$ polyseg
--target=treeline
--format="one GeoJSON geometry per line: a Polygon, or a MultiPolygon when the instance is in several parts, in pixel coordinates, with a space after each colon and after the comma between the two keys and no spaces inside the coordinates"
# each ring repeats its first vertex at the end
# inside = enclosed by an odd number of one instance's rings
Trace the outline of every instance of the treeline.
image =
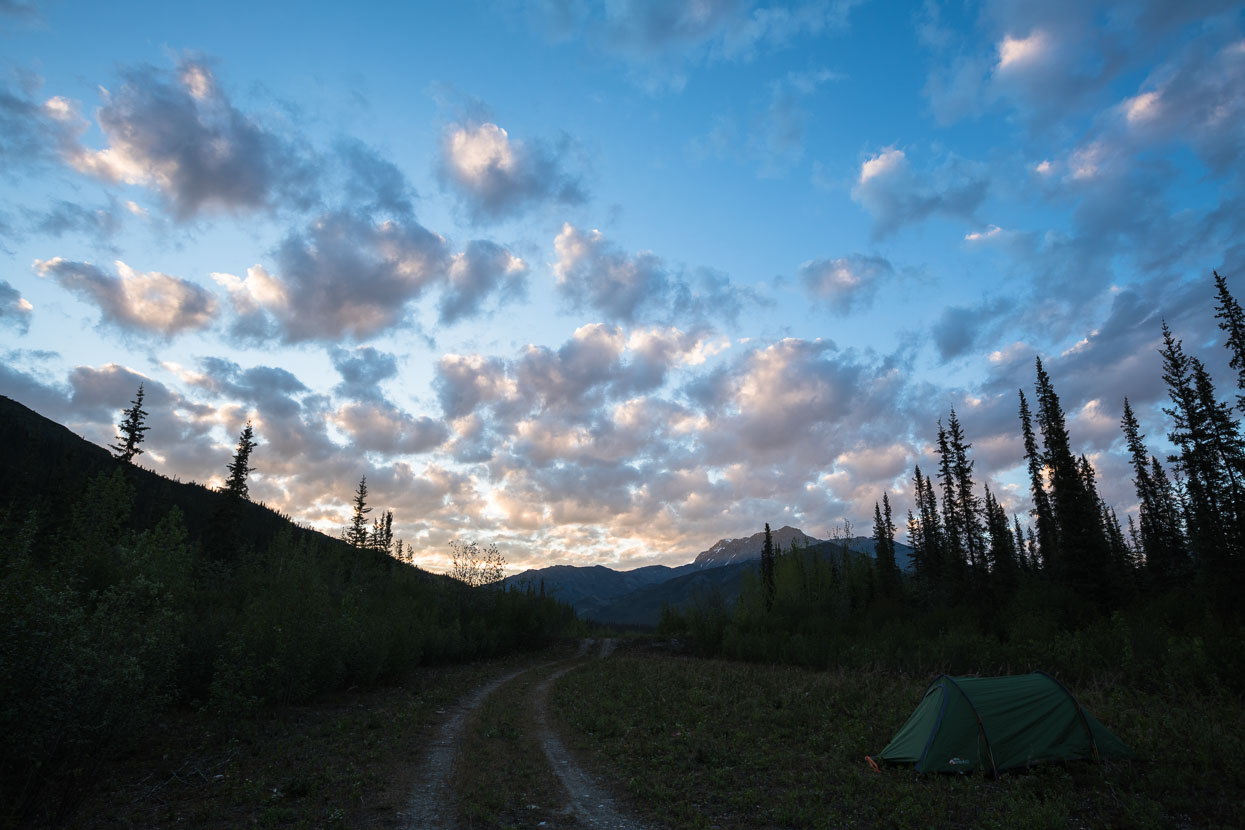
{"type": "Polygon", "coordinates": [[[874,507],[875,558],[858,556],[832,545],[762,557],[760,568],[733,606],[722,597],[703,597],[687,611],[666,610],[661,625],[668,633],[689,632],[704,653],[817,665],[882,663],[922,671],[1058,670],[1071,677],[1119,671],[1142,683],[1184,675],[1184,682],[1245,686],[1245,610],[1238,599],[1245,585],[1245,440],[1236,411],[1245,411],[1245,313],[1216,272],[1216,311],[1237,377],[1236,409],[1219,398],[1203,361],[1189,354],[1164,322],[1161,355],[1171,428],[1166,436],[1175,450],[1163,463],[1149,448],[1128,400],[1122,401],[1121,429],[1132,467],[1139,514],[1122,521],[1100,496],[1095,469],[1086,456],[1075,454],[1064,411],[1052,380],[1038,358],[1032,399],[1019,389],[1017,414],[1034,508],[1027,517],[1009,516],[988,486],[978,488],[968,440],[954,410],[937,426],[937,468],[929,474],[915,468],[906,536],[913,551],[910,573],[895,566],[894,526],[888,494],[874,507]]]}
{"type": "Polygon", "coordinates": [[[0,730],[0,825],[59,820],[91,782],[98,767],[124,749],[165,707],[184,704],[230,718],[267,705],[303,701],[330,690],[388,682],[420,664],[473,659],[543,645],[574,622],[573,610],[551,599],[489,589],[474,590],[456,580],[429,574],[369,546],[358,548],[294,525],[236,495],[178,485],[116,459],[98,462],[97,449],[39,424],[40,419],[6,401],[0,421],[29,428],[27,442],[0,457],[10,492],[17,461],[35,454],[55,469],[31,470],[30,480],[65,482],[61,490],[22,490],[0,514],[0,730]],[[69,487],[73,469],[98,468],[86,486],[69,487]],[[151,497],[171,501],[158,521],[138,519],[152,514],[151,497]]]}

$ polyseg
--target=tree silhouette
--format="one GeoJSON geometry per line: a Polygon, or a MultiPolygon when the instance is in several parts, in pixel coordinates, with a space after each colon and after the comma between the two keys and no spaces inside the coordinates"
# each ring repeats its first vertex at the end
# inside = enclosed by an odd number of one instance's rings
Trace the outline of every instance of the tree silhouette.
{"type": "Polygon", "coordinates": [[[230,473],[222,490],[232,496],[239,499],[246,499],[250,496],[247,481],[248,474],[256,470],[249,465],[250,456],[257,443],[253,440],[254,436],[252,424],[249,419],[240,435],[238,445],[232,462],[226,466],[230,473]]]}
{"type": "Polygon", "coordinates": [[[142,407],[144,392],[144,385],[140,383],[135,398],[131,403],[131,407],[123,410],[124,419],[118,426],[117,443],[110,447],[113,451],[114,457],[126,463],[131,463],[134,457],[145,452],[139,446],[145,439],[144,433],[150,429],[144,424],[147,413],[142,407]]]}
{"type": "Polygon", "coordinates": [[[764,539],[761,560],[761,576],[766,599],[766,605],[767,609],[772,606],[775,590],[774,580],[775,576],[775,566],[776,556],[770,526],[766,522],[764,530],[764,539]]]}
{"type": "Polygon", "coordinates": [[[365,506],[368,493],[365,475],[360,480],[354,499],[354,509],[351,524],[346,533],[346,540],[355,547],[361,548],[368,546],[369,538],[366,515],[372,508],[365,506]]]}

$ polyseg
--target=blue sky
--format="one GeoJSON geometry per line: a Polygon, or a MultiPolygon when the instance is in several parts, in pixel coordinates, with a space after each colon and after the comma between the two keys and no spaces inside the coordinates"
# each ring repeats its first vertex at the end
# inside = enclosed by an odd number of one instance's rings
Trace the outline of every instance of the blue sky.
{"type": "Polygon", "coordinates": [[[1073,438],[1098,469],[1104,497],[1124,515],[1135,500],[1120,448],[1119,417],[1127,394],[1159,454],[1167,428],[1156,348],[1161,318],[1213,369],[1227,399],[1231,377],[1213,318],[1212,268],[1241,296],[1244,257],[1245,15],[1236,3],[750,3],[743,0],[416,4],[0,3],[0,391],[104,444],[141,381],[151,414],[146,466],[185,479],[219,483],[243,422],[253,418],[259,439],[252,495],[330,533],[343,526],[360,475],[425,566],[443,568],[450,538],[496,541],[513,565],[681,563],[719,538],[790,523],[821,537],[845,518],[866,534],[874,502],[887,490],[903,519],[914,464],[932,468],[937,421],[955,407],[973,444],[978,476],[1022,519],[1029,505],[1021,469],[1015,389],[1032,387],[1034,356],[1042,356],[1069,415],[1073,438]]]}

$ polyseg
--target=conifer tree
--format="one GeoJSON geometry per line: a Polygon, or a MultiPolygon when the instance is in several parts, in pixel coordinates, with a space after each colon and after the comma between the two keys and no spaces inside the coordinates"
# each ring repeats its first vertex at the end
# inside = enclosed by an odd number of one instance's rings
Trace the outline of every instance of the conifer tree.
{"type": "Polygon", "coordinates": [[[114,458],[130,464],[134,457],[145,452],[139,445],[146,439],[144,433],[150,429],[145,424],[145,419],[148,414],[142,407],[144,396],[144,386],[141,382],[130,408],[122,410],[124,418],[118,427],[117,443],[111,446],[114,458]]]}
{"type": "Polygon", "coordinates": [[[1230,366],[1238,371],[1237,411],[1245,412],[1245,313],[1228,289],[1226,279],[1215,270],[1213,274],[1217,292],[1216,318],[1220,321],[1219,326],[1226,334],[1225,346],[1231,353],[1230,366]]]}
{"type": "Polygon", "coordinates": [[[249,463],[252,451],[257,447],[251,422],[249,418],[240,435],[238,445],[232,462],[226,466],[230,473],[222,490],[237,499],[249,499],[249,488],[247,482],[248,475],[256,470],[249,463]]]}
{"type": "Polygon", "coordinates": [[[1106,605],[1111,594],[1108,542],[1103,529],[1098,501],[1084,475],[1086,465],[1079,464],[1072,452],[1064,411],[1039,357],[1036,361],[1038,402],[1037,418],[1045,446],[1044,458],[1051,471],[1051,500],[1059,534],[1057,559],[1042,551],[1046,564],[1060,580],[1084,596],[1106,605]]]}
{"type": "Polygon", "coordinates": [[[354,507],[351,524],[346,533],[346,541],[355,547],[362,548],[368,546],[369,538],[366,515],[371,512],[372,508],[366,506],[368,492],[366,484],[366,476],[362,476],[354,500],[354,507]]]}
{"type": "Polygon", "coordinates": [[[765,523],[763,546],[761,558],[761,569],[762,583],[766,599],[767,610],[772,606],[775,590],[775,549],[769,524],[765,523]]]}
{"type": "Polygon", "coordinates": [[[884,511],[879,504],[875,502],[874,534],[875,564],[879,586],[884,596],[893,596],[897,593],[899,576],[895,560],[894,528],[888,494],[884,493],[883,497],[884,511]]]}
{"type": "Polygon", "coordinates": [[[1017,552],[1012,531],[1005,512],[986,484],[985,489],[985,505],[986,529],[989,540],[988,559],[994,583],[1005,592],[1010,592],[1015,588],[1017,579],[1017,552]]]}
{"type": "Polygon", "coordinates": [[[949,443],[947,431],[940,420],[938,432],[939,476],[943,492],[942,514],[943,530],[943,543],[941,569],[941,575],[944,582],[953,579],[953,573],[958,573],[964,558],[963,530],[957,508],[957,497],[955,467],[955,454],[949,443]]]}
{"type": "MultiPolygon", "coordinates": [[[[1036,544],[1043,560],[1055,557],[1058,543],[1058,530],[1049,496],[1043,478],[1046,462],[1040,450],[1033,430],[1031,413],[1023,390],[1019,390],[1020,407],[1019,411],[1032,496],[1034,504],[1032,512],[1036,526],[1036,544]]],[[[1032,535],[1034,529],[1032,524],[1029,529],[1032,535]]]]}
{"type": "Polygon", "coordinates": [[[913,559],[918,579],[928,589],[941,587],[943,576],[943,534],[937,501],[932,482],[929,477],[923,477],[918,464],[915,469],[914,481],[920,549],[918,553],[914,550],[913,559]]]}
{"type": "Polygon", "coordinates": [[[1014,533],[1014,549],[1016,553],[1018,569],[1025,572],[1029,571],[1029,565],[1025,542],[1025,538],[1019,520],[1018,516],[1013,515],[1014,533]]]}
{"type": "Polygon", "coordinates": [[[964,551],[970,563],[976,568],[984,568],[986,547],[982,523],[980,502],[974,493],[973,472],[974,462],[968,459],[967,452],[972,446],[966,440],[953,407],[948,418],[947,441],[953,456],[953,471],[955,482],[955,504],[964,551]]]}
{"type": "Polygon", "coordinates": [[[1194,553],[1204,565],[1211,565],[1221,559],[1226,545],[1222,522],[1225,507],[1221,502],[1225,494],[1216,486],[1219,475],[1208,420],[1208,414],[1196,384],[1194,360],[1184,353],[1181,340],[1175,339],[1165,321],[1162,327],[1164,347],[1161,351],[1164,372],[1163,377],[1172,406],[1163,408],[1172,420],[1172,429],[1167,436],[1180,452],[1169,459],[1176,464],[1177,473],[1183,474],[1183,494],[1187,501],[1185,512],[1189,541],[1194,553]]]}

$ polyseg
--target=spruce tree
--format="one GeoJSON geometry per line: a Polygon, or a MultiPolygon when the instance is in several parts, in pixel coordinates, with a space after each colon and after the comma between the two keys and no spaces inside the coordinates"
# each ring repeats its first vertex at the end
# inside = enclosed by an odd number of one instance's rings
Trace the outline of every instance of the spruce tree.
{"type": "Polygon", "coordinates": [[[775,590],[775,563],[776,555],[770,527],[768,523],[765,523],[763,546],[761,558],[761,575],[767,610],[772,606],[775,590]]]}
{"type": "MultiPolygon", "coordinates": [[[[1020,407],[1019,412],[1020,417],[1031,490],[1034,506],[1032,513],[1036,526],[1036,544],[1042,560],[1047,561],[1057,557],[1058,531],[1053,509],[1043,478],[1046,462],[1038,446],[1032,424],[1032,416],[1023,390],[1019,390],[1020,407]]],[[[1030,534],[1035,530],[1030,524],[1030,534]]]]}
{"type": "Polygon", "coordinates": [[[986,484],[984,509],[986,520],[986,530],[989,541],[989,565],[994,584],[1005,593],[1009,593],[1016,587],[1017,577],[1017,552],[1011,526],[1007,519],[1006,513],[986,484]]]}
{"type": "Polygon", "coordinates": [[[372,508],[366,506],[366,501],[368,493],[365,475],[360,480],[354,499],[354,508],[350,527],[346,531],[346,541],[355,547],[359,548],[368,547],[369,538],[366,515],[371,512],[372,508]]]}
{"type": "Polygon", "coordinates": [[[150,429],[145,424],[145,419],[148,414],[142,407],[145,392],[143,383],[140,383],[130,408],[123,410],[124,419],[118,425],[117,443],[111,446],[114,458],[130,464],[134,457],[145,452],[139,445],[146,439],[144,433],[150,429]]]}
{"type": "Polygon", "coordinates": [[[952,469],[955,482],[955,504],[964,552],[972,566],[979,569],[985,566],[986,552],[985,533],[982,523],[980,500],[974,494],[973,472],[974,462],[968,459],[967,453],[971,446],[966,440],[953,407],[949,416],[947,431],[947,442],[953,457],[952,469]]]}
{"type": "Polygon", "coordinates": [[[1231,352],[1230,366],[1238,371],[1237,390],[1237,410],[1245,413],[1245,313],[1228,289],[1226,279],[1215,270],[1213,274],[1217,292],[1216,318],[1220,320],[1219,327],[1227,335],[1224,346],[1231,352]]]}
{"type": "Polygon", "coordinates": [[[898,589],[899,576],[895,560],[894,531],[888,494],[883,494],[884,512],[879,504],[875,502],[874,534],[875,566],[879,586],[883,595],[889,597],[896,596],[898,589]]]}
{"type": "Polygon", "coordinates": [[[942,576],[944,582],[953,581],[962,567],[965,552],[963,530],[957,505],[957,496],[955,466],[955,454],[949,443],[947,432],[940,419],[938,426],[939,477],[943,491],[942,518],[943,525],[942,576]]]}
{"type": "Polygon", "coordinates": [[[1218,473],[1206,411],[1196,386],[1194,361],[1183,350],[1182,341],[1175,339],[1165,321],[1162,326],[1164,347],[1161,351],[1163,363],[1163,377],[1172,406],[1163,408],[1172,420],[1172,428],[1167,437],[1180,452],[1170,458],[1184,479],[1183,495],[1188,500],[1185,511],[1189,542],[1196,557],[1206,566],[1221,560],[1226,545],[1221,516],[1226,512],[1220,502],[1224,494],[1215,486],[1218,473]]]}
{"type": "Polygon", "coordinates": [[[914,481],[919,535],[920,551],[913,554],[914,566],[918,580],[928,590],[941,589],[943,582],[943,531],[937,501],[932,482],[929,477],[923,477],[918,464],[915,469],[914,481]]]}
{"type": "Polygon", "coordinates": [[[1056,577],[1082,595],[1104,606],[1109,603],[1112,591],[1109,563],[1109,547],[1102,523],[1098,500],[1084,474],[1086,465],[1079,464],[1072,451],[1064,413],[1056,392],[1038,357],[1036,361],[1038,404],[1037,418],[1044,442],[1044,458],[1051,471],[1051,500],[1059,534],[1058,555],[1054,560],[1043,550],[1045,561],[1056,577]]]}
{"type": "Polygon", "coordinates": [[[761,546],[761,585],[766,595],[766,609],[773,605],[774,597],[774,537],[769,531],[769,524],[767,520],[766,527],[766,536],[761,546]]]}
{"type": "Polygon", "coordinates": [[[1018,570],[1026,573],[1029,569],[1028,557],[1026,553],[1025,538],[1019,520],[1018,516],[1013,515],[1014,533],[1014,549],[1016,553],[1018,570]]]}
{"type": "Polygon", "coordinates": [[[249,499],[249,488],[247,482],[248,475],[256,470],[248,463],[252,452],[258,444],[254,440],[254,434],[251,422],[249,418],[240,435],[238,445],[232,462],[227,465],[229,475],[222,490],[237,499],[249,499]]]}

